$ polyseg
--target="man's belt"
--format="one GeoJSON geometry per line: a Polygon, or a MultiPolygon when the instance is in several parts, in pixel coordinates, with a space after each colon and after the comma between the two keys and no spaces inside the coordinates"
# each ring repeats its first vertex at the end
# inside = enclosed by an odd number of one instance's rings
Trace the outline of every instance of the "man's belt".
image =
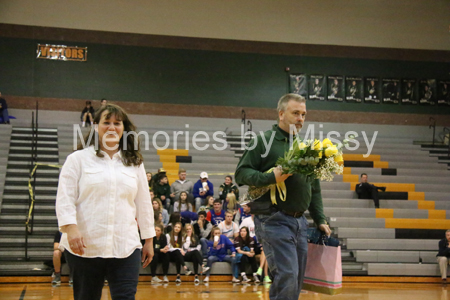
{"type": "Polygon", "coordinates": [[[301,216],[305,213],[303,212],[293,212],[282,210],[278,210],[281,212],[286,215],[296,218],[302,217],[301,216]]]}

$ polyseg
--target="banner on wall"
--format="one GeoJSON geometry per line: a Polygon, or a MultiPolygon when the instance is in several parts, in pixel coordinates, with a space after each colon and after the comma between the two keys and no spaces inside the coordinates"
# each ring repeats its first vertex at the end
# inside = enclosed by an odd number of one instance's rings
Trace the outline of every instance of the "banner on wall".
{"type": "Polygon", "coordinates": [[[400,79],[390,78],[383,78],[382,81],[382,87],[383,103],[389,103],[398,104],[400,99],[400,79]]]}
{"type": "Polygon", "coordinates": [[[412,104],[416,105],[418,103],[417,98],[417,80],[415,79],[402,79],[402,93],[401,100],[402,104],[412,104]]]}
{"type": "Polygon", "coordinates": [[[328,82],[327,89],[327,99],[330,101],[337,101],[342,102],[344,99],[344,77],[342,76],[328,76],[327,79],[327,84],[328,82]]]}
{"type": "Polygon", "coordinates": [[[300,95],[306,98],[307,98],[307,82],[306,75],[304,74],[290,74],[289,77],[289,92],[292,93],[300,95]]]}
{"type": "Polygon", "coordinates": [[[438,86],[438,94],[437,103],[440,105],[450,105],[450,80],[439,80],[438,83],[437,88],[438,86]]]}
{"type": "Polygon", "coordinates": [[[360,77],[350,76],[345,79],[346,94],[345,98],[347,102],[355,102],[360,103],[362,102],[363,88],[363,84],[362,77],[360,77]]]}
{"type": "Polygon", "coordinates": [[[325,95],[326,95],[325,91],[326,87],[326,83],[325,76],[323,75],[310,75],[309,86],[309,99],[312,100],[325,100],[325,95]]]}
{"type": "Polygon", "coordinates": [[[374,77],[366,77],[364,83],[365,81],[364,88],[364,101],[368,103],[380,103],[379,86],[379,79],[374,77]]]}
{"type": "Polygon", "coordinates": [[[60,45],[38,44],[37,49],[37,59],[45,59],[65,61],[87,61],[87,47],[70,46],[60,45]]]}
{"type": "Polygon", "coordinates": [[[420,99],[419,103],[425,105],[435,105],[436,101],[436,80],[434,79],[423,79],[419,81],[419,95],[420,99]]]}

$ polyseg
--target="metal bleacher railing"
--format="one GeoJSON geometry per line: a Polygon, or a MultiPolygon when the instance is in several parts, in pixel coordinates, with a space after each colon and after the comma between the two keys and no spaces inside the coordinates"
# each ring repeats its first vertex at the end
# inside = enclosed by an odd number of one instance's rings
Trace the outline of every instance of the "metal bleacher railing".
{"type": "Polygon", "coordinates": [[[32,112],[31,135],[31,149],[30,172],[30,176],[28,184],[29,188],[29,200],[28,215],[26,219],[25,226],[25,260],[30,260],[30,257],[28,255],[28,237],[33,234],[34,216],[34,209],[35,196],[36,176],[36,172],[33,171],[37,162],[38,136],[38,127],[39,129],[38,120],[38,113],[39,109],[38,106],[38,102],[36,102],[36,107],[35,112],[32,112]]]}
{"type": "Polygon", "coordinates": [[[241,110],[241,122],[244,127],[244,128],[243,132],[250,131],[252,131],[252,122],[250,120],[246,120],[246,114],[245,110],[241,110]]]}
{"type": "Polygon", "coordinates": [[[429,118],[430,123],[429,125],[429,129],[433,128],[433,132],[432,145],[434,148],[435,142],[435,134],[436,124],[436,120],[432,117],[429,118]],[[433,123],[430,122],[434,121],[433,122],[433,123]]]}
{"type": "Polygon", "coordinates": [[[444,144],[447,143],[448,147],[447,158],[449,158],[450,160],[450,128],[448,127],[444,127],[443,130],[443,136],[444,134],[443,140],[444,144]]]}

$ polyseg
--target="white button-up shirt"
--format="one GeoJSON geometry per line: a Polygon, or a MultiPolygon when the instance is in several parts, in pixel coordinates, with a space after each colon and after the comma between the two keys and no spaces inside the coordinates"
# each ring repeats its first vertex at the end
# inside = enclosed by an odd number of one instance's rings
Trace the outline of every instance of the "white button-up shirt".
{"type": "MultiPolygon", "coordinates": [[[[56,203],[56,210],[59,227],[76,223],[86,246],[83,257],[124,258],[132,254],[135,250],[142,248],[138,231],[138,223],[142,239],[147,239],[155,236],[153,211],[144,165],[127,167],[123,165],[120,151],[115,154],[112,159],[105,152],[103,158],[97,157],[93,146],[77,151],[69,155],[62,168],[59,180],[56,203]]],[[[70,248],[66,232],[61,237],[61,244],[70,252],[75,255],[70,248]]]]}

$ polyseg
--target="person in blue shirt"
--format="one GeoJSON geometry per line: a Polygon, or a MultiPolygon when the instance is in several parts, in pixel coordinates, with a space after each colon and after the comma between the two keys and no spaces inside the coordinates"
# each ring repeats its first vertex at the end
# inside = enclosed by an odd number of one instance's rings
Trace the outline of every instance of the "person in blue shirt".
{"type": "MultiPolygon", "coordinates": [[[[203,282],[209,282],[210,269],[213,263],[217,262],[221,262],[225,261],[231,264],[232,270],[234,270],[236,252],[235,248],[233,244],[226,236],[222,235],[218,227],[214,227],[211,232],[211,239],[207,242],[209,250],[207,264],[205,268],[206,276],[203,282]],[[228,254],[228,250],[233,254],[230,255],[228,254]]],[[[240,280],[233,276],[232,282],[237,284],[240,280]]]]}
{"type": "Polygon", "coordinates": [[[251,217],[253,215],[250,213],[250,209],[251,210],[249,206],[245,204],[243,204],[239,209],[235,216],[235,222],[237,222],[240,226],[244,219],[251,217]]]}
{"type": "Polygon", "coordinates": [[[210,195],[213,196],[214,194],[214,189],[213,185],[208,179],[208,174],[205,172],[201,172],[200,177],[200,179],[194,184],[193,191],[193,195],[195,199],[195,209],[197,210],[203,205],[205,205],[206,201],[206,197],[210,195]]]}

